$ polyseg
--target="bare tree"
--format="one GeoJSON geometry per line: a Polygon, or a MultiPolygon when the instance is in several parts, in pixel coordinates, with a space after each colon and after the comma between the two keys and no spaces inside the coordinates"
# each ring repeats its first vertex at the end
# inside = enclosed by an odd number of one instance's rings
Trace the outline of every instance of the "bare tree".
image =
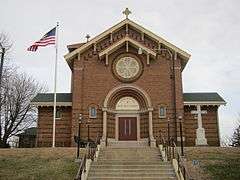
{"type": "Polygon", "coordinates": [[[222,136],[221,139],[221,143],[220,141],[221,145],[220,143],[221,147],[229,147],[232,141],[230,136],[224,135],[226,136],[222,136]]]}
{"type": "Polygon", "coordinates": [[[9,38],[5,33],[0,33],[0,51],[1,57],[0,55],[1,60],[0,69],[0,147],[8,147],[7,143],[8,139],[20,132],[31,126],[35,122],[37,118],[36,113],[36,108],[30,104],[31,99],[39,92],[41,92],[43,89],[33,78],[28,76],[24,73],[18,73],[17,68],[12,65],[4,66],[4,64],[7,64],[6,61],[7,60],[12,47],[12,43],[9,38]]]}
{"type": "Polygon", "coordinates": [[[31,100],[37,93],[42,91],[43,88],[31,77],[28,76],[24,73],[17,73],[16,68],[8,68],[4,70],[2,80],[2,98],[1,121],[0,126],[1,128],[0,147],[8,147],[7,140],[18,133],[31,126],[35,122],[37,118],[36,113],[36,108],[30,104],[31,100]]]}
{"type": "MultiPolygon", "coordinates": [[[[2,117],[1,119],[2,111],[2,103],[3,105],[2,96],[2,80],[3,68],[4,62],[6,58],[6,55],[10,50],[12,46],[12,44],[7,35],[3,33],[0,33],[0,55],[1,53],[0,59],[1,57],[0,62],[1,62],[0,67],[0,139],[1,141],[2,134],[3,129],[2,128],[1,123],[2,125],[2,117]]],[[[1,142],[0,143],[0,148],[1,146],[1,142]]]]}
{"type": "Polygon", "coordinates": [[[0,48],[2,48],[0,49],[5,48],[6,52],[11,49],[12,45],[12,43],[7,34],[2,32],[0,34],[0,48]]]}
{"type": "MultiPolygon", "coordinates": [[[[6,58],[8,54],[11,50],[12,46],[12,42],[11,41],[7,35],[3,33],[0,33],[0,51],[1,57],[0,72],[0,88],[1,86],[2,81],[2,77],[4,62],[7,58],[6,58]]],[[[1,109],[1,105],[0,107],[1,109]]]]}
{"type": "Polygon", "coordinates": [[[237,122],[237,127],[235,129],[231,138],[231,142],[230,146],[236,147],[240,147],[240,118],[237,122]]]}

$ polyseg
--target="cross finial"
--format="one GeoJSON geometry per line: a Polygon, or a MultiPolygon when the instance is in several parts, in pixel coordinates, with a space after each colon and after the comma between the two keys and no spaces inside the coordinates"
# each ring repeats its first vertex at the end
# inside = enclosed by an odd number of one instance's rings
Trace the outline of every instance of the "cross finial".
{"type": "Polygon", "coordinates": [[[127,7],[123,12],[123,13],[126,17],[127,20],[128,18],[128,16],[132,13],[127,7]]]}
{"type": "Polygon", "coordinates": [[[90,36],[89,34],[88,34],[84,37],[86,37],[88,43],[90,36]]]}

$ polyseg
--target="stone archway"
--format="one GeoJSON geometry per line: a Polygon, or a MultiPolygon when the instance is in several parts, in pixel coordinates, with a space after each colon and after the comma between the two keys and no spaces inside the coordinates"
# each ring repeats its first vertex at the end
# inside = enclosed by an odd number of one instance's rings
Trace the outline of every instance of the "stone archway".
{"type": "Polygon", "coordinates": [[[110,91],[109,92],[106,97],[104,101],[103,106],[105,108],[111,108],[112,103],[110,102],[114,100],[114,98],[118,98],[118,99],[126,95],[134,96],[139,102],[141,104],[146,108],[152,108],[152,104],[149,96],[145,91],[137,86],[131,85],[121,85],[114,88],[110,91]],[[119,94],[121,96],[115,96],[119,94]]]}
{"type": "Polygon", "coordinates": [[[118,124],[120,117],[136,117],[137,119],[137,140],[140,140],[140,114],[145,113],[147,113],[148,117],[148,137],[150,140],[151,146],[155,146],[155,140],[153,136],[152,117],[152,112],[153,110],[150,98],[146,92],[142,89],[136,86],[130,85],[121,85],[114,88],[110,91],[109,92],[106,97],[103,104],[103,134],[102,141],[105,142],[107,138],[110,137],[114,136],[115,140],[119,140],[118,131],[119,133],[119,128],[118,124]],[[138,109],[130,109],[132,108],[126,109],[117,109],[116,107],[117,103],[127,97],[129,98],[133,101],[136,101],[138,105],[138,109]],[[113,127],[109,127],[110,124],[113,127]],[[109,132],[111,135],[109,136],[109,132]]]}

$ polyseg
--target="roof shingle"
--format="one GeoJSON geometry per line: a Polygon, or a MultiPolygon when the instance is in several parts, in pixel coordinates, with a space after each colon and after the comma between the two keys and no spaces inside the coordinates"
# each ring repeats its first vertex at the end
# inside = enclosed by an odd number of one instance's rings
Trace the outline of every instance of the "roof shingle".
{"type": "MultiPolygon", "coordinates": [[[[34,97],[31,102],[53,102],[54,98],[54,94],[52,93],[38,93],[40,94],[36,94],[38,95],[34,97]]],[[[72,102],[72,94],[70,93],[57,93],[57,102],[72,102]]]]}
{"type": "Polygon", "coordinates": [[[225,101],[218,93],[214,92],[207,92],[205,93],[185,93],[183,94],[184,102],[194,102],[196,101],[201,102],[205,101],[206,102],[225,102],[225,101]]]}

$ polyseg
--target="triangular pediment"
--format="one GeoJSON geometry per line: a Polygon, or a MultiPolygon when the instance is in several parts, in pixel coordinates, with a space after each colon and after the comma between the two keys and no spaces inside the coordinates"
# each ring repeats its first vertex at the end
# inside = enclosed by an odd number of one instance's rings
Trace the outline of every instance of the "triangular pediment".
{"type": "MultiPolygon", "coordinates": [[[[181,56],[182,59],[186,61],[190,58],[190,54],[189,54],[181,49],[172,44],[148,30],[134,22],[128,19],[124,20],[105,31],[100,34],[92,39],[88,42],[82,45],[71,52],[70,52],[64,56],[67,61],[70,62],[76,55],[80,53],[80,54],[91,47],[94,47],[98,43],[105,39],[105,38],[110,36],[125,26],[126,28],[130,27],[139,32],[144,39],[145,36],[151,38],[155,43],[159,45],[159,47],[162,45],[167,48],[181,56]]],[[[111,44],[112,47],[108,47],[102,51],[99,52],[100,55],[109,50],[112,50],[110,49],[115,47],[113,46],[118,46],[118,43],[120,44],[124,42],[129,41],[133,44],[138,44],[138,48],[142,44],[133,39],[126,36],[122,39],[119,42],[111,44]]],[[[155,53],[156,55],[156,49],[147,48],[142,45],[142,48],[150,54],[154,55],[155,53]]]]}

